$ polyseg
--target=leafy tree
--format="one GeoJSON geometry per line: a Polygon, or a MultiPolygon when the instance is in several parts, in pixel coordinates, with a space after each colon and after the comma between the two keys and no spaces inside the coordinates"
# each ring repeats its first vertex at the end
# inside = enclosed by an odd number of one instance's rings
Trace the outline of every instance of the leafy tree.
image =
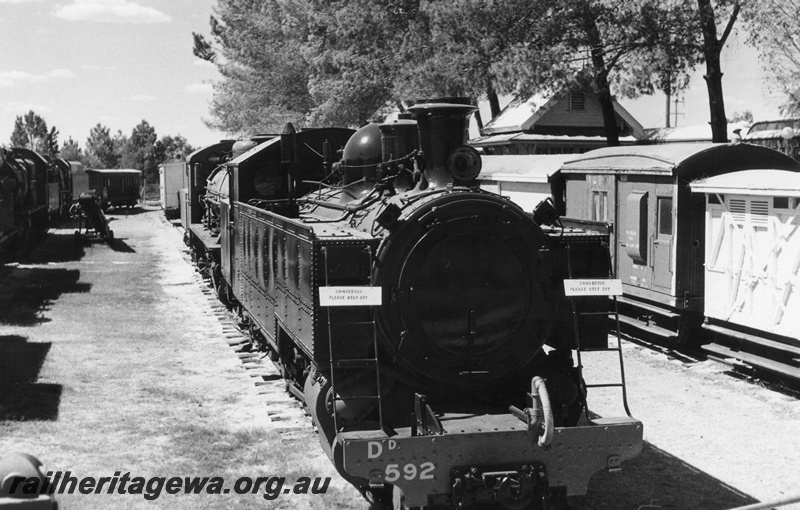
{"type": "Polygon", "coordinates": [[[415,22],[418,18],[420,0],[310,0],[308,35],[301,46],[306,59],[312,65],[308,88],[315,105],[310,112],[310,119],[318,124],[359,125],[372,119],[376,112],[397,98],[395,91],[396,77],[412,60],[407,52],[416,48],[407,39],[419,36],[415,22]]]}
{"type": "Polygon", "coordinates": [[[194,152],[195,148],[188,144],[186,138],[180,135],[173,136],[169,135],[165,135],[160,140],[156,142],[155,147],[156,160],[160,163],[171,161],[180,161],[185,160],[190,153],[194,152]]]}
{"type": "Polygon", "coordinates": [[[211,126],[230,132],[278,131],[286,121],[313,124],[359,125],[375,116],[381,109],[401,99],[453,95],[488,96],[494,115],[500,111],[496,93],[558,91],[566,85],[593,86],[601,100],[609,144],[619,143],[611,89],[630,97],[660,89],[674,92],[687,84],[688,71],[700,59],[687,44],[680,44],[685,35],[682,31],[698,17],[687,6],[692,0],[612,2],[606,0],[455,0],[446,3],[431,0],[220,0],[211,21],[211,42],[195,33],[194,55],[216,63],[224,79],[215,86],[211,126]]]}
{"type": "Polygon", "coordinates": [[[399,66],[400,72],[396,92],[399,96],[424,97],[443,95],[469,96],[477,99],[484,96],[489,99],[492,118],[500,113],[497,86],[503,94],[514,92],[513,87],[503,87],[496,74],[495,65],[514,44],[521,44],[531,40],[532,35],[528,30],[536,3],[525,0],[504,0],[497,2],[486,2],[482,0],[456,0],[449,2],[426,0],[420,2],[418,15],[409,20],[410,33],[405,39],[405,53],[401,55],[405,62],[399,66]]]}
{"type": "Polygon", "coordinates": [[[697,60],[685,46],[674,45],[688,18],[684,12],[673,5],[655,0],[639,0],[631,2],[610,2],[602,0],[564,0],[556,4],[545,0],[533,0],[526,6],[508,6],[528,21],[508,48],[499,55],[493,65],[499,88],[515,88],[522,94],[547,91],[555,92],[566,87],[584,88],[591,87],[598,95],[602,111],[605,135],[609,145],[619,145],[619,135],[613,103],[615,93],[628,97],[652,93],[655,88],[679,88],[686,85],[688,72],[697,60]]]}
{"type": "Polygon", "coordinates": [[[211,42],[195,33],[194,52],[196,56],[216,63],[224,79],[216,84],[209,125],[233,133],[245,133],[254,131],[279,132],[288,120],[300,126],[310,124],[361,125],[394,98],[395,78],[407,61],[403,57],[412,21],[417,17],[419,0],[266,0],[219,0],[211,21],[211,42]]]}
{"type": "Polygon", "coordinates": [[[82,151],[78,143],[70,137],[67,141],[65,141],[59,153],[59,157],[69,161],[81,161],[83,156],[82,151]]]}
{"type": "Polygon", "coordinates": [[[770,85],[783,93],[786,99],[781,107],[781,114],[789,116],[800,116],[800,36],[800,15],[800,0],[761,0],[756,8],[743,11],[744,16],[749,25],[751,42],[758,47],[770,85]]]}
{"type": "Polygon", "coordinates": [[[288,121],[302,125],[313,104],[309,90],[310,64],[302,55],[301,46],[308,34],[307,0],[295,2],[280,0],[220,0],[210,21],[213,44],[200,35],[194,33],[194,53],[198,57],[215,63],[223,77],[222,81],[214,85],[215,90],[211,105],[212,119],[206,123],[211,127],[235,134],[249,134],[253,132],[279,132],[288,121]]]}
{"type": "MultiPolygon", "coordinates": [[[[126,146],[128,142],[128,138],[121,130],[117,130],[113,137],[111,141],[114,153],[117,157],[117,164],[122,165],[122,159],[126,149],[126,146]]],[[[125,165],[119,167],[121,168],[125,165]]]]}
{"type": "Polygon", "coordinates": [[[56,156],[58,153],[58,132],[54,126],[49,130],[44,119],[32,110],[23,116],[17,116],[15,122],[10,141],[12,147],[17,147],[28,148],[47,156],[56,156]]]}
{"type": "Polygon", "coordinates": [[[158,139],[155,129],[146,120],[142,120],[138,125],[134,127],[130,135],[127,139],[123,138],[120,132],[117,140],[122,141],[122,150],[120,162],[123,168],[132,168],[142,170],[146,180],[154,183],[158,176],[158,168],[159,162],[156,152],[156,143],[158,139]]]}
{"type": "Polygon", "coordinates": [[[98,168],[116,168],[120,160],[120,156],[111,137],[109,128],[99,123],[92,128],[86,142],[86,149],[85,153],[86,163],[89,167],[98,168]]]}
{"type": "Polygon", "coordinates": [[[741,112],[736,112],[729,118],[727,120],[728,123],[733,123],[745,121],[745,122],[752,123],[754,119],[752,111],[748,109],[741,112]]]}

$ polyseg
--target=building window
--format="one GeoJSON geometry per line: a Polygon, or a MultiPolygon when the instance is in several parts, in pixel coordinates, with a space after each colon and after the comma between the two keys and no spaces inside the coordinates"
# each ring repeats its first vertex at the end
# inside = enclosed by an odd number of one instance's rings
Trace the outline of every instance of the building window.
{"type": "Polygon", "coordinates": [[[572,92],[570,95],[570,110],[585,110],[585,94],[582,92],[572,92]]]}

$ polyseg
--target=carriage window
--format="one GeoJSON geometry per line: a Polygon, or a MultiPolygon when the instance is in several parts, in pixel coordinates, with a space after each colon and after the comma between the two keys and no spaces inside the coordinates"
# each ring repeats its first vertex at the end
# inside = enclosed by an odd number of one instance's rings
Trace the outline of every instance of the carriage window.
{"type": "Polygon", "coordinates": [[[789,197],[774,197],[773,200],[773,208],[788,209],[789,207],[789,197]]]}
{"type": "MultiPolygon", "coordinates": [[[[711,204],[721,204],[721,196],[715,193],[713,193],[708,195],[708,203],[711,204]]],[[[724,199],[724,195],[723,194],[722,199],[724,199]]]]}
{"type": "Polygon", "coordinates": [[[658,209],[658,234],[668,236],[672,235],[673,231],[672,204],[672,197],[658,197],[657,201],[658,209]]]}

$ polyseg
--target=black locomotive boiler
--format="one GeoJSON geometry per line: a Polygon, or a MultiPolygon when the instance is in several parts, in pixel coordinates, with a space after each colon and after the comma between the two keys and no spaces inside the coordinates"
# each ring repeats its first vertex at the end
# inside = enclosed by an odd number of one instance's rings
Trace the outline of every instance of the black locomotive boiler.
{"type": "Polygon", "coordinates": [[[227,189],[216,194],[219,233],[197,233],[189,241],[197,251],[205,241],[219,244],[220,279],[257,338],[280,368],[290,390],[305,402],[319,430],[320,443],[340,473],[376,504],[457,508],[564,508],[567,495],[585,494],[589,478],[600,469],[615,469],[642,449],[642,424],[631,417],[588,419],[585,384],[571,357],[576,348],[607,348],[607,297],[564,298],[565,278],[609,278],[608,231],[602,224],[560,221],[545,207],[530,215],[504,197],[479,190],[475,184],[481,157],[466,145],[467,119],[476,107],[456,102],[422,102],[410,108],[413,119],[366,126],[355,133],[334,129],[287,131],[223,165],[227,189]]]}

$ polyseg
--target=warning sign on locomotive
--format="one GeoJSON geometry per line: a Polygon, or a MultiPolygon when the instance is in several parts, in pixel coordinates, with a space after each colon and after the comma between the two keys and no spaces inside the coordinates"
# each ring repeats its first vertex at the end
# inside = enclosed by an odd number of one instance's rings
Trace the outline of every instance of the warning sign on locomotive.
{"type": "Polygon", "coordinates": [[[617,279],[570,279],[564,281],[565,296],[609,296],[622,294],[622,287],[621,280],[617,279]]]}
{"type": "Polygon", "coordinates": [[[338,286],[336,287],[320,287],[319,292],[320,306],[376,306],[381,305],[382,291],[381,287],[349,286],[338,286]]]}

